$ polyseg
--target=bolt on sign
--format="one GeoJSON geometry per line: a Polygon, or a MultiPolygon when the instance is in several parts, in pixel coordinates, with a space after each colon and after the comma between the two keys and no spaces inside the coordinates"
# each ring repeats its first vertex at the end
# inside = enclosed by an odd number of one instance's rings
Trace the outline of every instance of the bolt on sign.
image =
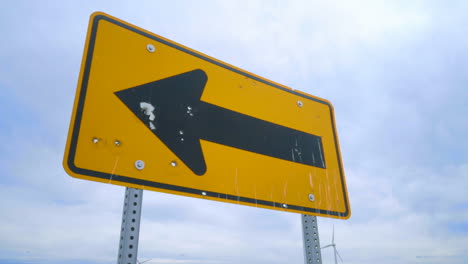
{"type": "Polygon", "coordinates": [[[64,167],[71,176],[88,180],[199,198],[291,212],[345,219],[350,217],[350,209],[332,105],[326,100],[291,89],[218,60],[103,13],[98,12],[91,15],[64,159],[64,167]]]}

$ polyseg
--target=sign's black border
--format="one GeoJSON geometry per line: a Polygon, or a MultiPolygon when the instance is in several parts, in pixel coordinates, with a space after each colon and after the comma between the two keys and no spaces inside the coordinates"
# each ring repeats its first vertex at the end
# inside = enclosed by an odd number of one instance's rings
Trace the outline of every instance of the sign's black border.
{"type": "Polygon", "coordinates": [[[131,31],[196,57],[242,75],[254,80],[282,90],[329,106],[332,122],[333,132],[336,149],[336,154],[339,159],[339,166],[343,195],[345,202],[345,212],[340,212],[304,207],[286,203],[287,209],[346,218],[349,214],[349,202],[344,183],[344,175],[338,145],[337,137],[334,124],[334,117],[331,105],[327,102],[290,90],[284,88],[278,85],[259,78],[214,60],[148,33],[101,14],[96,14],[93,19],[84,69],[82,77],[82,83],[77,106],[75,120],[73,127],[68,158],[67,163],[70,170],[77,174],[104,179],[108,179],[112,176],[112,180],[162,189],[184,193],[242,202],[253,204],[285,209],[285,204],[220,193],[161,183],[149,181],[118,175],[105,173],[76,167],[74,163],[78,138],[89,77],[99,21],[104,20],[131,31]]]}

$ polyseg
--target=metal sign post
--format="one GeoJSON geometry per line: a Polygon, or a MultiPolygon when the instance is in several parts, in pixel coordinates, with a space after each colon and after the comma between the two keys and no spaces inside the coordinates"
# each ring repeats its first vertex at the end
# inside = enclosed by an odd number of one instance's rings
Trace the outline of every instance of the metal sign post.
{"type": "Polygon", "coordinates": [[[124,202],[122,220],[121,229],[119,251],[117,264],[136,264],[137,262],[138,245],[141,214],[142,204],[142,198],[143,190],[126,187],[125,197],[124,202]]]}
{"type": "Polygon", "coordinates": [[[304,250],[305,264],[321,264],[322,262],[320,245],[319,238],[317,221],[317,217],[308,215],[302,215],[302,229],[304,246],[304,250]]]}

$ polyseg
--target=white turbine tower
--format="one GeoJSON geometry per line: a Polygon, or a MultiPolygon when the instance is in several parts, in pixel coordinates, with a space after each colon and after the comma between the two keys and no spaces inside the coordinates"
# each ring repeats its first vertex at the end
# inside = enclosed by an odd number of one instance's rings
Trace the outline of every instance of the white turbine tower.
{"type": "Polygon", "coordinates": [[[337,255],[340,259],[342,263],[343,261],[343,260],[339,253],[338,252],[336,248],[336,244],[334,242],[334,225],[333,227],[332,240],[331,244],[327,245],[323,247],[320,248],[323,249],[329,247],[333,247],[334,251],[334,256],[335,264],[337,264],[337,255]]]}

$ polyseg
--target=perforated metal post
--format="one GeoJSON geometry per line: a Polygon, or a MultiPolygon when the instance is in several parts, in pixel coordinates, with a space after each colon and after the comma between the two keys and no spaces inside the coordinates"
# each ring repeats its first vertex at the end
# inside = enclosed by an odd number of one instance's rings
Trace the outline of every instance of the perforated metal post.
{"type": "Polygon", "coordinates": [[[139,235],[140,223],[142,204],[142,198],[143,190],[126,187],[124,203],[119,248],[118,259],[117,264],[137,264],[137,258],[139,235]]]}
{"type": "Polygon", "coordinates": [[[319,238],[317,221],[317,217],[308,215],[302,215],[302,224],[303,236],[304,248],[305,264],[321,264],[322,262],[320,246],[319,238]]]}

